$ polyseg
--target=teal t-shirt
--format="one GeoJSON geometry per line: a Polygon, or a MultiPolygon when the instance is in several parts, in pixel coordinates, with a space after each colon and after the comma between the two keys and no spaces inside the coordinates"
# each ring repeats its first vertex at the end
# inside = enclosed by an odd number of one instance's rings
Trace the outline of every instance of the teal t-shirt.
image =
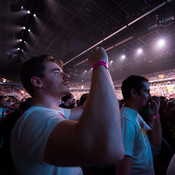
{"type": "Polygon", "coordinates": [[[153,160],[151,149],[149,141],[147,134],[147,132],[150,128],[144,121],[137,111],[131,108],[125,107],[124,106],[121,110],[121,117],[123,145],[124,145],[125,155],[129,156],[133,158],[132,175],[154,175],[153,160]]]}

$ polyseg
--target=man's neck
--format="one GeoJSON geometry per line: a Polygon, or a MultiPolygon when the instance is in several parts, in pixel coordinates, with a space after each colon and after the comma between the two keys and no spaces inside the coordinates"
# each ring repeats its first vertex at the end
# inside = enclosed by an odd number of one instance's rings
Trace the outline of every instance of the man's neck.
{"type": "Polygon", "coordinates": [[[58,110],[59,109],[60,99],[58,98],[59,99],[55,98],[33,98],[34,104],[33,102],[33,106],[37,106],[44,107],[51,109],[58,110]]]}
{"type": "Polygon", "coordinates": [[[128,101],[125,102],[124,107],[128,107],[133,109],[137,111],[139,111],[138,107],[137,107],[136,103],[132,103],[134,102],[128,100],[128,101]]]}

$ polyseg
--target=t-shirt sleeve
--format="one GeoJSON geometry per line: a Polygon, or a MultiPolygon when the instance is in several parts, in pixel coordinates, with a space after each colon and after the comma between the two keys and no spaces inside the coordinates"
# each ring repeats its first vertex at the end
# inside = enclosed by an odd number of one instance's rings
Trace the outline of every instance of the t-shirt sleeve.
{"type": "Polygon", "coordinates": [[[134,144],[135,136],[135,130],[136,130],[134,125],[133,122],[125,118],[123,118],[122,121],[122,135],[123,143],[125,152],[125,156],[126,155],[133,157],[134,144]]]}
{"type": "Polygon", "coordinates": [[[62,108],[60,107],[59,109],[61,113],[65,116],[66,119],[69,119],[71,110],[70,109],[62,108]]]}
{"type": "Polygon", "coordinates": [[[140,115],[137,115],[139,123],[140,121],[144,127],[146,131],[151,130],[151,129],[146,123],[140,115]]]}
{"type": "Polygon", "coordinates": [[[27,118],[23,125],[19,129],[22,131],[18,133],[22,133],[21,136],[17,137],[19,138],[18,142],[21,148],[20,148],[24,153],[29,155],[32,159],[33,160],[39,162],[43,162],[46,144],[50,134],[58,123],[59,123],[64,120],[57,112],[58,111],[50,110],[35,110],[37,111],[33,111],[27,118]]]}

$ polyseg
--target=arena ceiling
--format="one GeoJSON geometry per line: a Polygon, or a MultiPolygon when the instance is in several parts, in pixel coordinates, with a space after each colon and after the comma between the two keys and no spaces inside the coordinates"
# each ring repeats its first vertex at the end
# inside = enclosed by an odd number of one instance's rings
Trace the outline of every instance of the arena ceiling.
{"type": "Polygon", "coordinates": [[[109,69],[114,80],[122,79],[131,74],[143,74],[163,70],[175,68],[175,22],[174,18],[175,14],[175,2],[172,0],[107,0],[6,0],[4,1],[0,0],[0,75],[10,79],[17,79],[20,65],[24,61],[33,56],[37,56],[46,53],[62,59],[65,65],[65,71],[71,75],[71,80],[76,82],[89,81],[91,76],[91,68],[87,60],[89,53],[94,46],[103,46],[107,51],[110,60],[109,69]],[[157,39],[165,39],[164,47],[160,48],[155,47],[157,39]],[[138,48],[142,49],[140,55],[135,53],[138,48]]]}

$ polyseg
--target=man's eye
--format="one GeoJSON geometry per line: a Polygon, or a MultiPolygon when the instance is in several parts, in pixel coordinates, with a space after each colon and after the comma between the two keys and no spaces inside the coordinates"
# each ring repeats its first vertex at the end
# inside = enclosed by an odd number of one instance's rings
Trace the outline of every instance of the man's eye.
{"type": "Polygon", "coordinates": [[[60,73],[57,71],[55,71],[54,74],[58,75],[60,73]]]}

